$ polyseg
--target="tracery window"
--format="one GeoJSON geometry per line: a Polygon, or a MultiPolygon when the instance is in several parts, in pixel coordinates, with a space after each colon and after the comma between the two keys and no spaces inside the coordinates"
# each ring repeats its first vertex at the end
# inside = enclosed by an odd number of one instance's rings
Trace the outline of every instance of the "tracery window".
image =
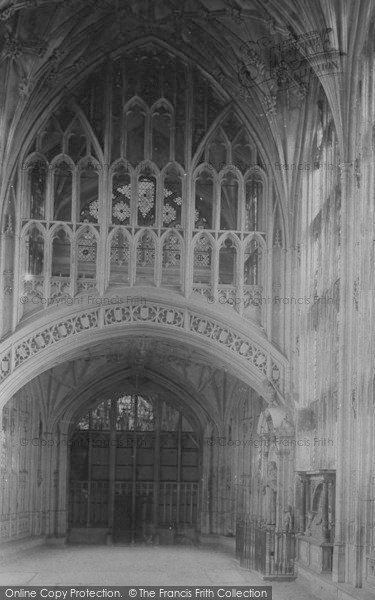
{"type": "MultiPolygon", "coordinates": [[[[19,278],[21,284],[26,273],[37,273],[44,293],[51,291],[54,281],[42,281],[42,277],[92,279],[98,282],[97,290],[113,285],[160,285],[189,292],[200,290],[206,295],[219,293],[217,286],[227,286],[233,298],[241,285],[260,285],[268,279],[263,275],[268,257],[262,250],[269,231],[273,230],[276,211],[266,210],[272,191],[263,168],[259,152],[247,126],[216,88],[207,82],[198,69],[154,47],[133,49],[116,60],[108,71],[108,90],[98,83],[103,73],[102,67],[86,81],[82,81],[69,105],[61,104],[40,128],[31,144],[23,165],[20,201],[23,205],[21,238],[31,218],[46,229],[46,234],[27,234],[27,261],[21,264],[19,278]],[[44,239],[48,240],[48,259],[44,260],[44,239]],[[66,229],[52,230],[56,223],[66,223],[66,229]],[[258,236],[251,243],[247,235],[250,231],[258,236]],[[77,264],[67,268],[74,256],[77,264]]],[[[71,292],[91,289],[72,282],[71,292]]],[[[285,238],[280,224],[280,240],[285,238]]]]}
{"type": "Polygon", "coordinates": [[[53,219],[57,221],[72,221],[72,167],[68,162],[62,161],[56,165],[53,171],[53,219]]]}
{"type": "Polygon", "coordinates": [[[244,281],[245,285],[257,285],[261,283],[261,270],[262,250],[260,244],[257,240],[253,239],[247,244],[245,252],[244,273],[244,281]]]}
{"type": "Polygon", "coordinates": [[[237,176],[233,172],[229,171],[222,176],[221,183],[221,192],[220,215],[220,230],[239,230],[239,224],[238,196],[239,188],[237,176]]]}
{"type": "Polygon", "coordinates": [[[141,226],[156,226],[156,178],[151,174],[150,169],[145,169],[144,173],[138,177],[138,186],[137,209],[137,224],[141,226]]]}
{"type": "Polygon", "coordinates": [[[43,160],[37,159],[28,167],[29,181],[29,196],[30,200],[29,217],[32,219],[45,219],[46,195],[47,171],[47,166],[43,160]]]}
{"type": "Polygon", "coordinates": [[[161,168],[171,160],[171,140],[172,118],[171,111],[169,107],[165,105],[165,102],[160,102],[154,109],[151,116],[152,130],[152,160],[161,168]]]}
{"type": "Polygon", "coordinates": [[[221,246],[219,253],[219,284],[227,284],[234,285],[236,282],[236,249],[232,239],[227,237],[221,246]]]}
{"type": "Polygon", "coordinates": [[[182,245],[181,240],[178,234],[170,231],[164,239],[162,257],[162,285],[169,286],[179,285],[181,283],[181,279],[180,275],[181,271],[182,245]]]}
{"type": "Polygon", "coordinates": [[[97,243],[96,237],[92,229],[86,227],[82,229],[78,238],[78,277],[89,278],[95,278],[96,276],[97,243]]]}
{"type": "Polygon", "coordinates": [[[41,130],[37,140],[38,149],[41,154],[46,157],[46,160],[50,162],[53,158],[61,154],[62,150],[62,136],[63,134],[60,126],[56,118],[53,116],[41,130]]]}
{"type": "Polygon", "coordinates": [[[208,148],[207,155],[208,153],[207,160],[215,169],[218,172],[224,167],[228,164],[228,142],[224,133],[222,130],[219,130],[214,138],[210,144],[208,148]]]}
{"type": "Polygon", "coordinates": [[[209,169],[200,171],[195,183],[195,204],[194,223],[196,229],[213,229],[214,217],[214,184],[212,174],[209,169]]]}
{"type": "Polygon", "coordinates": [[[88,162],[82,169],[80,173],[79,182],[80,214],[80,222],[88,222],[97,223],[99,219],[99,202],[98,198],[99,194],[99,180],[98,173],[92,162],[88,162]]]}
{"type": "Polygon", "coordinates": [[[262,221],[263,199],[263,182],[259,175],[253,174],[247,178],[245,193],[246,191],[245,216],[245,227],[247,231],[262,231],[263,224],[262,221]]]}
{"type": "Polygon", "coordinates": [[[126,116],[126,143],[125,154],[130,163],[135,166],[145,158],[145,108],[135,105],[128,109],[126,116]]]}
{"type": "Polygon", "coordinates": [[[256,148],[247,131],[242,127],[232,142],[232,160],[234,165],[243,173],[251,166],[259,163],[256,148]]]}
{"type": "Polygon", "coordinates": [[[206,235],[202,235],[195,241],[193,268],[194,268],[193,277],[194,283],[211,283],[212,277],[211,269],[212,251],[212,243],[206,235]]]}
{"type": "Polygon", "coordinates": [[[181,177],[176,167],[170,167],[166,172],[164,176],[163,196],[164,200],[162,218],[162,227],[171,227],[180,228],[182,225],[182,206],[183,202],[182,197],[182,184],[181,177]]]}
{"type": "Polygon", "coordinates": [[[136,283],[154,283],[155,269],[155,242],[154,238],[150,232],[144,231],[139,238],[136,247],[136,283]]]}
{"type": "Polygon", "coordinates": [[[142,397],[133,395],[120,398],[117,402],[118,412],[116,419],[116,430],[127,430],[150,431],[154,430],[154,405],[142,397]]]}
{"type": "Polygon", "coordinates": [[[111,241],[110,254],[110,283],[123,283],[128,281],[129,277],[130,249],[129,241],[125,233],[120,229],[116,229],[111,241]]]}
{"type": "Polygon", "coordinates": [[[76,164],[80,159],[84,158],[89,151],[87,137],[83,129],[81,124],[77,118],[72,124],[68,131],[66,135],[67,147],[67,153],[76,164]]]}
{"type": "Polygon", "coordinates": [[[191,425],[184,415],[176,408],[169,403],[163,400],[144,397],[140,394],[124,395],[115,400],[106,399],[85,414],[79,421],[76,428],[78,430],[85,431],[89,430],[102,431],[110,430],[113,422],[117,431],[154,431],[157,425],[155,419],[157,409],[160,416],[160,431],[173,432],[178,431],[180,419],[182,426],[182,431],[187,432],[192,432],[193,430],[191,425]]]}
{"type": "Polygon", "coordinates": [[[70,277],[71,250],[71,244],[69,235],[65,229],[59,229],[54,233],[52,245],[52,276],[65,277],[70,277]]]}
{"type": "Polygon", "coordinates": [[[43,235],[37,226],[33,226],[28,232],[25,239],[26,241],[26,274],[31,276],[43,274],[44,265],[44,248],[45,244],[43,235]]]}
{"type": "Polygon", "coordinates": [[[132,191],[131,184],[131,179],[130,175],[124,166],[119,166],[113,174],[112,183],[112,224],[129,225],[131,214],[131,195],[132,191]]]}

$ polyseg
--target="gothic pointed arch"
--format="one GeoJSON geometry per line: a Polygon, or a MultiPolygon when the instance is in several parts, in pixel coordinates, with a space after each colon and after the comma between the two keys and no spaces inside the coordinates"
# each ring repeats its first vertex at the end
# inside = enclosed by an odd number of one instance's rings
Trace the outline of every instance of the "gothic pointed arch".
{"type": "Polygon", "coordinates": [[[238,238],[233,234],[229,233],[221,236],[218,242],[219,243],[218,258],[218,285],[221,286],[226,285],[237,286],[239,277],[238,269],[239,247],[240,246],[238,238]]]}
{"type": "Polygon", "coordinates": [[[181,166],[177,163],[171,162],[166,165],[161,174],[162,180],[163,207],[162,212],[162,227],[182,228],[184,225],[184,220],[186,209],[186,203],[184,203],[185,192],[184,187],[185,174],[181,166]]]}
{"type": "Polygon", "coordinates": [[[155,285],[156,281],[156,272],[155,270],[157,262],[158,242],[157,238],[153,231],[146,229],[141,229],[135,237],[135,252],[136,256],[135,271],[135,283],[141,285],[155,285]]]}
{"type": "Polygon", "coordinates": [[[134,178],[131,166],[126,161],[118,160],[112,166],[110,172],[111,200],[112,200],[111,213],[111,222],[115,225],[130,225],[131,221],[132,195],[132,186],[134,178]]]}
{"type": "Polygon", "coordinates": [[[109,262],[109,285],[116,284],[129,284],[131,275],[130,267],[131,263],[131,238],[125,227],[121,226],[114,227],[108,238],[109,250],[108,248],[109,262]]]}
{"type": "Polygon", "coordinates": [[[71,157],[65,154],[60,154],[54,158],[50,165],[51,179],[51,188],[52,196],[51,201],[52,217],[54,221],[72,222],[73,218],[73,194],[75,178],[74,177],[75,166],[71,157]]]}
{"type": "Polygon", "coordinates": [[[72,231],[68,227],[63,224],[57,224],[50,230],[50,250],[51,264],[50,269],[52,277],[60,277],[69,278],[71,274],[72,235],[72,231]]]}
{"type": "Polygon", "coordinates": [[[100,188],[100,165],[94,158],[89,156],[81,160],[78,165],[77,184],[78,182],[78,193],[79,221],[83,222],[98,223],[103,209],[101,205],[99,194],[100,188]]]}
{"type": "Polygon", "coordinates": [[[245,198],[245,231],[258,231],[265,232],[267,229],[267,184],[265,175],[263,171],[260,167],[256,166],[250,168],[245,174],[244,178],[245,198]]]}
{"type": "Polygon", "coordinates": [[[212,237],[209,233],[201,233],[196,236],[194,240],[193,253],[193,284],[213,284],[213,275],[211,267],[213,258],[214,245],[214,241],[212,237]]]}
{"type": "Polygon", "coordinates": [[[88,148],[87,136],[85,131],[79,118],[77,116],[69,126],[64,134],[64,152],[70,156],[73,160],[76,163],[90,153],[90,148],[88,148]]]}
{"type": "Polygon", "coordinates": [[[24,209],[24,215],[26,218],[43,220],[46,215],[47,189],[48,173],[48,167],[46,158],[41,153],[33,153],[26,161],[25,166],[26,178],[25,185],[26,191],[24,209]]]}
{"type": "Polygon", "coordinates": [[[217,212],[216,191],[217,185],[216,181],[217,179],[215,170],[212,166],[204,164],[198,167],[194,175],[194,193],[195,197],[194,220],[194,229],[215,229],[215,225],[217,212]]]}
{"type": "Polygon", "coordinates": [[[173,136],[172,136],[174,129],[174,113],[172,105],[165,99],[160,99],[151,107],[150,112],[151,143],[152,147],[151,156],[152,160],[161,168],[165,166],[169,161],[174,159],[174,151],[173,136]]]}
{"type": "Polygon", "coordinates": [[[219,230],[234,230],[240,231],[242,218],[241,210],[241,199],[242,195],[241,174],[233,167],[226,167],[219,173],[220,199],[220,215],[219,230]]]}
{"type": "Polygon", "coordinates": [[[76,237],[77,267],[77,289],[78,293],[90,290],[95,290],[97,283],[98,249],[98,234],[96,229],[91,225],[87,224],[80,227],[77,232],[76,237]]]}
{"type": "Polygon", "coordinates": [[[162,259],[161,272],[162,272],[161,281],[161,286],[172,287],[176,286],[181,289],[182,284],[182,269],[184,254],[184,246],[183,239],[179,231],[175,229],[166,232],[161,239],[162,249],[161,255],[162,259]]]}
{"type": "Polygon", "coordinates": [[[147,145],[146,127],[149,128],[149,110],[146,104],[141,98],[135,97],[124,107],[125,131],[125,155],[131,164],[135,166],[146,157],[150,159],[150,153],[148,143],[147,145]]]}
{"type": "Polygon", "coordinates": [[[35,146],[39,152],[43,154],[49,162],[56,156],[64,152],[63,143],[63,132],[59,123],[55,116],[51,116],[40,129],[35,141],[35,146]]]}
{"type": "Polygon", "coordinates": [[[159,210],[157,205],[158,179],[158,168],[149,161],[143,161],[137,168],[136,172],[137,176],[137,226],[148,226],[155,227],[157,224],[159,210]]]}
{"type": "Polygon", "coordinates": [[[263,238],[258,235],[250,235],[245,239],[244,256],[244,271],[243,276],[245,285],[254,286],[259,286],[264,284],[266,250],[263,238]]]}
{"type": "Polygon", "coordinates": [[[207,142],[204,155],[205,155],[205,161],[211,164],[215,169],[218,172],[225,166],[231,162],[230,157],[231,159],[230,145],[229,141],[224,131],[220,128],[218,128],[207,142]]]}

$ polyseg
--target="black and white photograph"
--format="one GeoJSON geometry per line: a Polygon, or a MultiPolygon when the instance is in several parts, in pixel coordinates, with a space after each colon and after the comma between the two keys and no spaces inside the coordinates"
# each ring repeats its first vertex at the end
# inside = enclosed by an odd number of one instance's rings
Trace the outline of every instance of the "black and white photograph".
{"type": "Polygon", "coordinates": [[[85,598],[164,599],[374,600],[375,588],[375,0],[0,0],[0,598],[66,600],[85,598]]]}

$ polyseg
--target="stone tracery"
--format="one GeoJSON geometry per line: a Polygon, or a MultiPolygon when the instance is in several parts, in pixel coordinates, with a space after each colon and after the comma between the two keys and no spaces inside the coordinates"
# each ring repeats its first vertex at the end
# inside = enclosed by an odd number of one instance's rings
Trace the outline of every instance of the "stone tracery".
{"type": "MultiPolygon", "coordinates": [[[[81,106],[63,104],[46,124],[41,125],[22,168],[23,226],[22,230],[24,262],[19,271],[20,287],[27,298],[42,288],[46,296],[70,293],[71,297],[88,290],[103,293],[107,286],[145,284],[162,286],[167,282],[186,294],[196,291],[207,296],[215,296],[218,291],[229,298],[244,294],[250,301],[254,293],[262,294],[268,264],[260,260],[261,252],[247,249],[253,245],[264,245],[271,223],[268,216],[271,190],[261,163],[260,155],[246,128],[234,113],[227,110],[220,116],[224,103],[204,80],[197,70],[177,60],[171,61],[165,52],[155,48],[137,52],[111,65],[112,93],[102,97],[103,105],[100,114],[97,102],[101,97],[93,74],[89,77],[87,102],[94,103],[94,113],[81,101],[81,106]],[[172,270],[165,278],[165,266],[164,233],[168,227],[180,230],[185,243],[178,242],[178,260],[181,268],[172,284],[172,270]],[[35,243],[25,246],[29,219],[38,224],[41,237],[38,251],[35,243]],[[195,90],[193,105],[193,126],[190,139],[188,120],[189,93],[185,81],[187,76],[193,79],[195,90]],[[193,280],[201,287],[191,286],[187,266],[193,251],[195,265],[205,268],[193,280]],[[152,87],[143,84],[144,66],[150,58],[154,65],[152,87]],[[53,228],[62,221],[68,229],[64,245],[57,242],[53,228]],[[199,233],[201,229],[210,230],[210,250],[197,253],[198,246],[205,242],[199,233]],[[116,263],[117,275],[108,277],[105,266],[116,263]],[[69,257],[77,251],[77,267],[69,267],[69,257]],[[258,232],[259,242],[248,242],[250,232],[258,232]],[[113,226],[117,226],[116,240],[109,245],[107,240],[112,239],[113,226]],[[119,236],[126,240],[126,248],[118,258],[123,242],[119,242],[119,236]],[[234,233],[226,240],[219,235],[229,230],[234,233]],[[198,167],[185,170],[186,161],[198,167]],[[112,140],[106,151],[103,145],[105,139],[112,140]],[[222,123],[209,129],[215,118],[222,123]],[[191,210],[192,198],[195,194],[195,210],[191,210]],[[142,234],[137,231],[138,227],[146,228],[142,234]]],[[[262,306],[248,314],[253,318],[261,318],[262,306]]]]}

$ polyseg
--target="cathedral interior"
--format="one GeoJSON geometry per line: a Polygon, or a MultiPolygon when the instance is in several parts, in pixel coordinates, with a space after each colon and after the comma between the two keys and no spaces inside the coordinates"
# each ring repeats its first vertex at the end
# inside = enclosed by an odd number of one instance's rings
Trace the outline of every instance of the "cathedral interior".
{"type": "Polygon", "coordinates": [[[0,0],[0,547],[29,540],[67,544],[204,544],[210,539],[227,545],[243,566],[271,577],[324,582],[327,598],[345,584],[355,593],[375,590],[375,438],[374,306],[375,2],[369,0],[0,0]]]}

